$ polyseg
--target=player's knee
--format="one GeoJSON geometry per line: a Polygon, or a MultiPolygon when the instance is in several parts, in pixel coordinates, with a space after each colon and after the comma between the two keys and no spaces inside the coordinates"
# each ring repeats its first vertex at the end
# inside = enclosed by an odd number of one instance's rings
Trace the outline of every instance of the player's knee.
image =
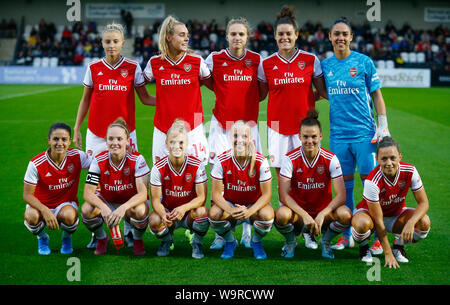
{"type": "Polygon", "coordinates": [[[350,225],[351,223],[352,217],[352,213],[351,211],[346,205],[339,207],[336,212],[337,216],[337,220],[342,224],[346,225],[350,225]]]}
{"type": "Polygon", "coordinates": [[[280,206],[275,212],[275,221],[277,225],[279,225],[283,226],[287,224],[291,218],[292,216],[292,211],[288,208],[284,206],[280,206]]]}
{"type": "Polygon", "coordinates": [[[353,216],[351,224],[356,232],[361,234],[366,232],[372,229],[373,227],[373,223],[369,215],[368,215],[364,213],[358,213],[353,216]]]}
{"type": "Polygon", "coordinates": [[[78,214],[76,210],[73,207],[69,206],[64,206],[60,211],[57,219],[66,225],[70,226],[74,225],[78,218],[78,214]]]}
{"type": "Polygon", "coordinates": [[[265,221],[273,220],[274,218],[274,214],[275,214],[273,209],[270,205],[266,205],[258,211],[258,220],[265,221]]]}
{"type": "Polygon", "coordinates": [[[221,209],[216,205],[215,205],[213,206],[212,206],[208,213],[208,217],[212,220],[220,220],[222,218],[223,214],[223,210],[221,209]]]}
{"type": "Polygon", "coordinates": [[[192,218],[193,218],[208,217],[208,209],[204,206],[202,206],[193,210],[192,211],[192,218]]]}
{"type": "Polygon", "coordinates": [[[86,202],[82,205],[81,210],[82,217],[88,219],[96,217],[98,215],[94,215],[95,207],[86,202]]]}
{"type": "Polygon", "coordinates": [[[130,209],[130,218],[132,218],[140,220],[145,219],[148,215],[148,208],[146,204],[145,203],[141,203],[132,209],[130,209]]]}
{"type": "Polygon", "coordinates": [[[429,217],[430,216],[426,215],[425,216],[421,218],[418,222],[416,226],[419,230],[423,231],[427,231],[430,227],[431,226],[431,222],[429,217]]]}
{"type": "Polygon", "coordinates": [[[39,212],[35,209],[31,207],[30,207],[26,209],[24,216],[25,221],[30,225],[33,226],[37,225],[40,220],[41,216],[39,212]]]}
{"type": "Polygon", "coordinates": [[[162,222],[162,218],[155,212],[154,212],[149,216],[149,220],[148,224],[150,228],[157,228],[161,226],[162,222]]]}

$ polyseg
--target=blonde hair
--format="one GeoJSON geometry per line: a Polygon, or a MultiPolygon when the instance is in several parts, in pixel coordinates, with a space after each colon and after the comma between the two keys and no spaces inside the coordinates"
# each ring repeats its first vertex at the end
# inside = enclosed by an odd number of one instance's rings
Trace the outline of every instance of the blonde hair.
{"type": "Polygon", "coordinates": [[[234,18],[230,20],[227,24],[226,31],[227,36],[229,32],[229,28],[233,25],[236,24],[240,24],[244,25],[247,31],[247,35],[249,39],[250,35],[250,31],[251,31],[250,25],[247,20],[246,18],[242,17],[237,17],[239,18],[234,18]]]}
{"type": "Polygon", "coordinates": [[[122,38],[123,41],[124,39],[124,28],[121,24],[113,22],[111,23],[106,25],[105,28],[102,33],[102,37],[103,37],[105,33],[110,32],[119,32],[122,38]]]}
{"type": "Polygon", "coordinates": [[[186,141],[188,141],[188,133],[187,122],[184,121],[184,120],[177,118],[168,130],[166,134],[166,139],[170,138],[169,137],[169,135],[176,133],[177,134],[182,134],[186,137],[186,141]]]}
{"type": "Polygon", "coordinates": [[[128,140],[130,136],[130,132],[126,122],[122,117],[119,117],[112,123],[108,126],[108,130],[113,127],[118,127],[123,129],[124,130],[128,140]]]}
{"type": "Polygon", "coordinates": [[[162,59],[165,59],[169,52],[169,46],[167,40],[167,35],[174,35],[174,30],[176,25],[186,25],[171,15],[170,15],[165,18],[165,19],[162,24],[161,24],[159,33],[158,46],[161,56],[162,59]]]}
{"type": "Polygon", "coordinates": [[[235,122],[231,128],[231,134],[233,137],[234,131],[234,130],[242,126],[246,127],[248,131],[249,135],[249,142],[247,159],[250,159],[250,169],[249,173],[251,174],[253,172],[256,160],[256,147],[254,142],[252,139],[251,128],[247,121],[241,120],[239,120],[235,122]]]}

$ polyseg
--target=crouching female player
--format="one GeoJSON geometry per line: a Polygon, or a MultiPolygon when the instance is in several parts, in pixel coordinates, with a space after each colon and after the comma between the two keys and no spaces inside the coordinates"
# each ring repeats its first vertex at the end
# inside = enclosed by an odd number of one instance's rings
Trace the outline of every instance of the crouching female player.
{"type": "Polygon", "coordinates": [[[173,242],[173,233],[176,228],[183,227],[194,232],[194,238],[192,244],[192,258],[203,259],[202,240],[209,227],[208,217],[208,209],[204,206],[206,198],[206,185],[207,179],[206,172],[201,160],[185,153],[188,147],[188,132],[186,128],[188,123],[177,118],[167,132],[166,144],[169,154],[156,162],[151,171],[151,201],[154,212],[150,215],[149,226],[152,233],[162,241],[157,253],[158,256],[168,256],[173,242]]]}
{"type": "Polygon", "coordinates": [[[353,218],[351,232],[355,240],[360,246],[360,255],[362,260],[368,262],[372,260],[371,254],[368,248],[368,240],[374,227],[379,238],[385,254],[385,266],[396,268],[399,267],[398,262],[407,263],[408,261],[404,248],[405,244],[418,242],[426,237],[430,229],[430,220],[427,214],[429,207],[428,199],[419,174],[414,166],[400,161],[402,157],[397,142],[390,137],[385,137],[378,143],[377,152],[377,160],[379,164],[366,178],[364,186],[363,200],[357,205],[357,209],[353,218]],[[405,199],[410,187],[418,205],[415,209],[406,207],[405,199]],[[398,234],[397,238],[394,242],[392,251],[387,236],[387,232],[398,234]]]}
{"type": "Polygon", "coordinates": [[[85,203],[82,207],[82,214],[83,222],[89,230],[93,232],[98,241],[95,252],[96,255],[101,255],[106,253],[109,238],[102,227],[103,221],[111,228],[118,226],[124,217],[131,224],[134,244],[133,251],[135,255],[145,255],[144,244],[142,238],[147,226],[149,209],[147,197],[148,175],[150,171],[143,156],[137,152],[129,153],[128,148],[130,132],[124,120],[120,117],[107,128],[106,142],[108,150],[100,153],[93,160],[87,176],[84,192],[85,203]],[[96,190],[99,185],[101,190],[96,190]]]}
{"type": "Polygon", "coordinates": [[[325,232],[320,241],[323,257],[333,259],[334,255],[330,246],[331,240],[350,226],[352,214],[349,208],[345,207],[345,186],[339,161],[334,154],[320,147],[319,144],[323,136],[317,110],[312,109],[307,112],[307,117],[303,119],[300,128],[300,138],[302,145],[288,153],[282,160],[280,175],[280,199],[283,205],[276,210],[275,227],[287,239],[282,251],[282,256],[289,258],[293,257],[297,245],[296,233],[307,231],[306,246],[314,249],[318,247],[313,235],[319,236],[323,230],[325,232]],[[335,196],[333,199],[331,185],[333,185],[335,196]]]}
{"type": "Polygon", "coordinates": [[[270,204],[272,188],[271,180],[272,178],[267,159],[256,150],[251,133],[251,126],[243,121],[236,121],[231,130],[231,137],[232,149],[224,152],[218,156],[211,173],[212,181],[212,197],[214,204],[210,209],[209,218],[213,230],[225,239],[225,247],[221,257],[225,259],[232,258],[238,243],[232,233],[233,228],[244,221],[252,223],[255,233],[252,237],[251,244],[256,259],[266,259],[267,255],[264,251],[261,240],[271,229],[274,217],[274,211],[270,204]]]}
{"type": "Polygon", "coordinates": [[[50,128],[48,135],[49,148],[32,159],[29,163],[24,180],[23,198],[27,204],[24,223],[31,233],[38,237],[38,254],[48,256],[51,252],[49,245],[49,236],[44,230],[46,225],[52,230],[63,229],[61,254],[69,254],[73,252],[71,234],[75,232],[79,222],[78,217],[78,203],[77,194],[81,169],[88,169],[91,163],[92,158],[84,152],[77,149],[68,149],[71,142],[71,127],[64,123],[55,123],[50,128]]]}

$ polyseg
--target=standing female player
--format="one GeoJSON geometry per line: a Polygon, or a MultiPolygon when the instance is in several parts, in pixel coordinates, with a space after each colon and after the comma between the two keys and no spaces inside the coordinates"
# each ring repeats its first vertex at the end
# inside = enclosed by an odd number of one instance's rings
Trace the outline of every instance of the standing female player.
{"type": "Polygon", "coordinates": [[[84,197],[86,201],[82,207],[82,216],[83,222],[87,227],[97,237],[96,255],[101,255],[106,253],[109,238],[102,227],[103,221],[111,228],[118,226],[124,217],[132,225],[133,242],[133,251],[135,255],[145,255],[144,244],[142,238],[147,226],[149,209],[147,197],[148,175],[150,171],[143,156],[137,152],[129,153],[129,141],[130,133],[124,119],[120,118],[110,124],[107,130],[106,141],[108,150],[97,155],[91,164],[84,189],[84,197]]]}
{"type": "Polygon", "coordinates": [[[167,132],[166,144],[169,155],[156,162],[151,171],[151,200],[154,213],[150,214],[149,226],[152,233],[162,241],[157,253],[158,256],[168,256],[173,242],[173,231],[180,226],[195,232],[192,245],[192,257],[198,259],[203,258],[202,240],[209,227],[208,218],[208,211],[205,206],[207,177],[204,166],[200,160],[185,153],[188,146],[188,134],[185,126],[186,122],[177,119],[167,132]]]}
{"type": "Polygon", "coordinates": [[[71,236],[78,226],[78,203],[77,194],[81,169],[88,169],[92,159],[89,155],[77,149],[69,149],[71,141],[71,127],[64,123],[55,123],[50,128],[48,135],[49,148],[32,159],[29,163],[24,180],[23,198],[27,205],[25,213],[25,225],[38,239],[38,254],[47,255],[51,253],[49,245],[49,238],[44,229],[46,225],[52,230],[63,229],[61,254],[69,254],[73,252],[71,236]]]}
{"type": "Polygon", "coordinates": [[[154,163],[168,154],[166,144],[166,133],[176,119],[180,118],[188,123],[190,130],[188,134],[189,141],[188,154],[192,155],[201,160],[206,165],[208,161],[208,147],[203,124],[203,117],[202,100],[200,88],[201,82],[210,82],[211,73],[202,58],[188,50],[189,34],[185,24],[177,20],[173,16],[168,16],[161,25],[159,39],[159,50],[161,55],[151,57],[144,71],[144,76],[148,82],[156,80],[156,108],[154,122],[153,144],[152,154],[154,163]]]}
{"type": "Polygon", "coordinates": [[[267,114],[269,151],[271,166],[275,168],[279,179],[281,160],[286,153],[301,145],[298,133],[301,122],[306,116],[308,110],[315,107],[315,98],[312,85],[317,89],[319,95],[326,97],[326,91],[319,59],[313,54],[300,50],[296,46],[296,42],[299,32],[293,8],[284,6],[278,15],[275,24],[275,38],[279,51],[263,60],[263,76],[261,80],[266,83],[265,87],[269,95],[267,114]]]}
{"type": "MultiPolygon", "coordinates": [[[[74,143],[76,147],[82,149],[82,140],[80,129],[86,115],[89,110],[88,127],[86,137],[86,151],[94,156],[107,149],[105,139],[107,128],[117,117],[123,117],[130,129],[130,146],[133,151],[138,151],[135,124],[135,90],[143,104],[150,105],[155,105],[155,98],[149,95],[145,86],[145,81],[142,75],[142,71],[138,63],[122,56],[121,51],[124,44],[124,30],[121,24],[112,23],[107,25],[102,34],[102,44],[106,55],[103,59],[93,62],[88,66],[83,83],[84,91],[78,110],[74,131],[74,143]]],[[[130,243],[131,226],[125,221],[125,234],[129,247],[130,243]]],[[[95,249],[96,243],[94,235],[87,248],[95,249]]]]}
{"type": "Polygon", "coordinates": [[[275,227],[287,239],[281,255],[289,258],[293,257],[297,243],[295,234],[307,230],[306,247],[316,249],[317,245],[314,239],[314,235],[318,236],[325,230],[320,242],[323,257],[333,259],[334,255],[330,246],[331,240],[350,226],[352,213],[345,205],[345,188],[339,161],[335,155],[319,146],[323,136],[320,122],[318,120],[318,113],[312,108],[308,113],[307,118],[303,119],[300,129],[300,138],[302,145],[287,154],[283,159],[280,174],[280,199],[283,204],[276,210],[275,227]],[[333,185],[335,196],[333,199],[331,185],[333,185]]]}
{"type": "MultiPolygon", "coordinates": [[[[335,20],[328,37],[333,45],[334,55],[321,63],[326,83],[330,105],[330,150],[336,154],[342,166],[346,191],[346,204],[352,211],[354,207],[354,199],[353,195],[355,166],[357,165],[363,185],[366,177],[376,165],[375,154],[376,142],[385,136],[389,135],[385,105],[381,91],[381,83],[371,59],[364,55],[350,50],[350,46],[353,36],[350,24],[345,18],[335,20]],[[373,116],[373,101],[378,117],[378,129],[373,116]]],[[[339,250],[352,245],[348,229],[333,248],[339,250]]],[[[383,250],[379,247],[377,248],[375,242],[375,253],[379,254],[383,250]]]]}
{"type": "MultiPolygon", "coordinates": [[[[260,55],[247,49],[246,47],[250,34],[250,27],[246,19],[240,18],[229,20],[226,30],[226,37],[229,47],[218,52],[211,53],[205,61],[213,77],[213,85],[210,89],[214,91],[216,98],[215,106],[211,120],[209,139],[210,162],[213,167],[215,157],[231,148],[230,135],[231,126],[238,120],[247,121],[251,127],[251,133],[258,152],[262,153],[259,133],[257,124],[259,112],[260,92],[260,84],[258,80],[261,76],[262,70],[262,59],[260,55]]],[[[248,223],[243,223],[243,229],[241,243],[250,249],[251,227],[248,223]]],[[[224,245],[224,240],[217,234],[210,249],[221,249],[224,245]]]]}
{"type": "Polygon", "coordinates": [[[271,229],[274,217],[274,211],[270,204],[271,194],[271,172],[266,158],[261,154],[257,152],[251,134],[251,126],[243,121],[237,121],[231,129],[232,148],[218,156],[215,164],[211,173],[212,181],[212,199],[214,203],[209,212],[210,223],[214,231],[226,241],[223,253],[221,257],[225,259],[232,258],[238,243],[232,233],[232,229],[238,224],[244,222],[251,222],[256,233],[252,236],[251,245],[256,259],[266,259],[267,255],[264,251],[261,240],[271,229]]]}
{"type": "Polygon", "coordinates": [[[360,244],[360,255],[363,261],[371,262],[371,254],[368,248],[368,242],[371,232],[375,228],[385,254],[385,266],[396,268],[399,267],[398,262],[407,263],[408,261],[404,248],[405,244],[417,242],[427,237],[430,227],[430,220],[427,214],[429,207],[429,202],[418,171],[414,166],[400,161],[402,157],[397,142],[390,137],[385,137],[378,143],[377,152],[377,160],[379,164],[365,179],[363,199],[357,206],[357,210],[352,220],[352,236],[360,244]],[[406,207],[405,199],[410,188],[418,205],[415,209],[406,207]],[[387,232],[398,234],[391,250],[387,236],[387,232]]]}

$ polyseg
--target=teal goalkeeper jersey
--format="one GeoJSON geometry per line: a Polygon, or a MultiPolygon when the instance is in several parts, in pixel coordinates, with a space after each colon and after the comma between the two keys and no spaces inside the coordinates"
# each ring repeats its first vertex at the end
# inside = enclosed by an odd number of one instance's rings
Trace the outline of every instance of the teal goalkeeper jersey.
{"type": "Polygon", "coordinates": [[[322,61],[321,65],[326,84],[330,106],[330,140],[339,143],[352,143],[366,141],[372,139],[375,133],[376,127],[373,111],[372,99],[370,94],[374,91],[381,88],[381,83],[376,71],[373,61],[367,56],[351,50],[350,56],[342,60],[337,59],[335,55],[322,61]]]}

